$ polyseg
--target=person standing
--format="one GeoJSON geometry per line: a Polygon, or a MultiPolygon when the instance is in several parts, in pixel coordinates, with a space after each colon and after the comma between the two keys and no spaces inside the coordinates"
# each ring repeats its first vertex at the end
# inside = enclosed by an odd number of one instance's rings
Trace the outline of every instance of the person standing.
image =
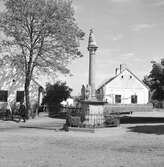
{"type": "Polygon", "coordinates": [[[20,120],[19,120],[20,122],[22,118],[25,123],[26,121],[26,108],[22,101],[20,103],[19,112],[20,116],[20,120]]]}

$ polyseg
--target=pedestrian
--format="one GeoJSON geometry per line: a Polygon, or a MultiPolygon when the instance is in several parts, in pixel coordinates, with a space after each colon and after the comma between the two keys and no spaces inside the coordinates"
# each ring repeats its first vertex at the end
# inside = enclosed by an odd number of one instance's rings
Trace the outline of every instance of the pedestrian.
{"type": "Polygon", "coordinates": [[[21,121],[22,118],[25,123],[26,121],[26,108],[22,101],[20,103],[19,111],[20,117],[19,121],[21,121]]]}

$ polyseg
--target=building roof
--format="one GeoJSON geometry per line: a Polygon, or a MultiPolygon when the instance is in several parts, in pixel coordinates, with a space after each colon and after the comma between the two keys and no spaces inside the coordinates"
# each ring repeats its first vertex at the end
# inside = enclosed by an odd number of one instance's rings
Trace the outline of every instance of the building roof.
{"type": "Polygon", "coordinates": [[[103,82],[97,89],[98,90],[104,87],[104,86],[112,81],[119,76],[125,71],[127,71],[133,76],[144,86],[148,89],[150,88],[144,84],[138,77],[127,68],[125,68],[121,71],[123,72],[121,72],[117,75],[103,82]]]}
{"type": "Polygon", "coordinates": [[[109,79],[102,82],[101,85],[98,86],[97,90],[103,87],[110,82],[118,76],[114,76],[116,77],[113,77],[109,79]]]}

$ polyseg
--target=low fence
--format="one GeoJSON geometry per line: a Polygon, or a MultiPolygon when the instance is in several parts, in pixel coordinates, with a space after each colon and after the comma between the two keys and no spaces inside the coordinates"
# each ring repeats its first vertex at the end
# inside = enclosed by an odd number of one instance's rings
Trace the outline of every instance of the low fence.
{"type": "Polygon", "coordinates": [[[86,117],[85,122],[87,126],[89,126],[98,127],[103,126],[104,122],[105,122],[105,118],[103,114],[86,114],[85,119],[86,117]]]}
{"type": "Polygon", "coordinates": [[[116,114],[106,114],[105,116],[103,112],[101,112],[97,111],[96,113],[92,112],[88,109],[89,110],[84,110],[81,108],[71,107],[67,107],[63,109],[66,111],[66,122],[68,125],[68,126],[85,127],[90,127],[94,128],[96,127],[113,126],[118,126],[120,122],[119,116],[116,114]]]}

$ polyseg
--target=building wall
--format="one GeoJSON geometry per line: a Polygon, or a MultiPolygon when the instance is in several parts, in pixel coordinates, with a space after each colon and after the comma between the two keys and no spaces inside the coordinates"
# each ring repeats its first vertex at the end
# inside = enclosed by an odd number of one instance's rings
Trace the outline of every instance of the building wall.
{"type": "Polygon", "coordinates": [[[118,76],[113,80],[105,85],[103,88],[104,96],[104,100],[111,104],[115,104],[115,95],[121,95],[121,104],[131,104],[131,97],[132,95],[136,95],[137,97],[137,104],[147,104],[149,101],[149,92],[148,88],[143,85],[140,81],[129,72],[125,70],[122,74],[118,76]]]}
{"type": "MultiPolygon", "coordinates": [[[[24,89],[24,73],[20,71],[21,72],[19,72],[9,64],[6,64],[0,67],[0,90],[5,91],[3,90],[8,91],[8,102],[15,102],[16,100],[16,95],[17,91],[23,91],[24,89]]],[[[30,90],[30,100],[33,102],[38,101],[38,88],[39,86],[43,86],[45,88],[47,83],[53,83],[54,79],[55,76],[51,75],[47,75],[46,73],[42,73],[38,75],[38,71],[37,73],[37,77],[36,79],[31,81],[30,90]]],[[[40,96],[40,102],[42,98],[42,93],[40,96]]]]}
{"type": "MultiPolygon", "coordinates": [[[[21,83],[21,81],[14,81],[14,83],[11,79],[9,80],[4,79],[6,80],[1,80],[0,90],[4,91],[2,90],[8,91],[8,101],[9,103],[13,103],[16,102],[16,97],[17,91],[24,91],[24,83],[23,79],[21,83]]],[[[32,82],[31,85],[30,95],[32,102],[34,99],[37,100],[38,94],[38,86],[32,82]]]]}

